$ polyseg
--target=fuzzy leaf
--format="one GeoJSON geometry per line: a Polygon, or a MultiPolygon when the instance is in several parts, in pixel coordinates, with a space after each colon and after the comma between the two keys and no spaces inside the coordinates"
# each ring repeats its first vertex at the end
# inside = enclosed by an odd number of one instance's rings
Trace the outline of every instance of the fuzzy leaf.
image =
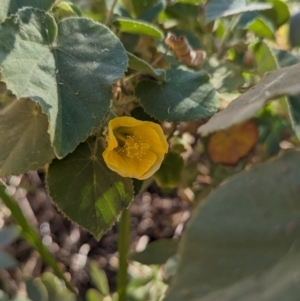
{"type": "Polygon", "coordinates": [[[46,115],[42,113],[40,105],[28,99],[21,99],[15,101],[0,112],[0,176],[16,175],[36,169],[50,163],[55,156],[50,142],[50,138],[47,132],[48,124],[48,120],[46,115]]]}
{"type": "Polygon", "coordinates": [[[100,141],[97,143],[90,141],[79,145],[77,149],[62,160],[54,160],[49,168],[47,180],[50,195],[59,208],[72,220],[95,235],[99,239],[114,224],[122,210],[128,207],[134,195],[132,180],[127,178],[123,178],[108,168],[105,163],[102,157],[103,148],[100,141]]]}
{"type": "Polygon", "coordinates": [[[161,121],[177,122],[194,120],[203,117],[210,116],[215,113],[218,107],[218,103],[215,88],[210,84],[208,75],[205,71],[191,72],[178,69],[169,69],[166,73],[166,82],[161,83],[149,80],[144,80],[138,83],[136,90],[136,95],[140,100],[143,107],[148,114],[161,121]]]}
{"type": "Polygon", "coordinates": [[[299,275],[300,261],[300,254],[295,254],[297,255],[288,256],[271,269],[261,274],[250,277],[243,281],[239,281],[235,284],[226,288],[210,294],[207,296],[201,299],[201,301],[213,301],[217,300],[228,301],[234,301],[238,300],[249,301],[293,301],[298,301],[300,294],[300,288],[295,279],[295,275],[299,275]]]}
{"type": "MultiPolygon", "coordinates": [[[[180,262],[173,282],[164,301],[183,301],[183,293],[189,296],[191,301],[200,300],[204,296],[217,290],[233,284],[237,281],[269,268],[273,266],[293,249],[299,249],[300,223],[300,192],[299,177],[300,153],[296,151],[289,151],[278,159],[263,164],[228,180],[205,199],[197,209],[187,227],[179,247],[180,262]]],[[[244,294],[242,300],[248,300],[244,294]]],[[[240,297],[232,300],[241,300],[240,297]]],[[[218,298],[208,300],[220,300],[218,298]]],[[[259,298],[254,300],[263,300],[259,298]]]]}
{"type": "Polygon", "coordinates": [[[18,98],[27,97],[37,101],[41,104],[43,111],[49,116],[49,131],[52,144],[58,157],[63,157],[75,149],[78,144],[86,139],[94,127],[98,126],[109,107],[112,94],[112,86],[115,81],[122,76],[127,67],[127,58],[125,50],[119,40],[107,27],[84,18],[67,18],[56,24],[52,16],[42,11],[31,9],[26,9],[19,12],[18,16],[8,19],[0,25],[0,40],[6,40],[0,46],[0,62],[2,70],[2,80],[6,82],[7,86],[18,98]]]}
{"type": "Polygon", "coordinates": [[[16,13],[18,10],[24,7],[32,7],[40,9],[46,11],[50,10],[50,9],[56,0],[5,0],[1,0],[0,13],[0,22],[2,22],[8,17],[12,14],[16,13]]]}

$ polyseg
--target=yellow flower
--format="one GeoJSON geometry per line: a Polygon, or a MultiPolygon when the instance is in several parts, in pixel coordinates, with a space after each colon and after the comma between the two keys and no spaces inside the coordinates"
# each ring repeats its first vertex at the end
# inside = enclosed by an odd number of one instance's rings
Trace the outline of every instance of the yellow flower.
{"type": "Polygon", "coordinates": [[[107,147],[103,153],[104,160],[109,168],[124,177],[136,178],[140,180],[146,179],[153,175],[159,168],[168,149],[168,144],[161,127],[155,123],[147,121],[141,121],[131,117],[117,117],[109,121],[108,130],[106,137],[107,143],[107,147]]]}

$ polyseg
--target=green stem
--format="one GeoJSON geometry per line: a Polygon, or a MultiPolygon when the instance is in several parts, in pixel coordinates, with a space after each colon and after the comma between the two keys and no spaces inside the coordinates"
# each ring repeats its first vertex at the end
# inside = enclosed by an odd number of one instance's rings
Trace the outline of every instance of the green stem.
{"type": "Polygon", "coordinates": [[[108,16],[105,24],[108,26],[109,26],[112,18],[115,7],[118,1],[119,0],[114,0],[114,1],[109,12],[109,15],[108,16]]]}
{"type": "Polygon", "coordinates": [[[27,220],[22,211],[16,202],[10,197],[5,193],[4,187],[0,186],[0,198],[6,206],[10,209],[12,216],[17,223],[22,229],[22,233],[24,238],[37,250],[44,261],[50,266],[51,266],[55,274],[61,279],[65,282],[67,288],[75,294],[77,295],[77,300],[82,300],[77,294],[76,291],[71,284],[67,279],[58,265],[56,260],[46,247],[45,247],[36,231],[30,224],[27,220]]]}
{"type": "Polygon", "coordinates": [[[117,281],[117,289],[119,297],[118,301],[126,301],[127,279],[127,270],[128,264],[127,260],[129,248],[130,240],[130,214],[129,209],[124,209],[121,216],[119,227],[118,247],[119,259],[119,265],[117,281]]]}

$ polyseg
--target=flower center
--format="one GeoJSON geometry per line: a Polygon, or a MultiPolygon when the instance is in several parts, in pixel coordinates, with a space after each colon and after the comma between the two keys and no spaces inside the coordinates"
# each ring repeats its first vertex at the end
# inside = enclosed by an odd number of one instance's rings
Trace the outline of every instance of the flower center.
{"type": "Polygon", "coordinates": [[[134,159],[141,160],[144,156],[146,154],[146,150],[149,148],[149,144],[145,142],[144,143],[144,139],[142,139],[141,135],[137,133],[138,134],[130,135],[125,135],[125,139],[124,144],[121,151],[130,159],[134,159]]]}

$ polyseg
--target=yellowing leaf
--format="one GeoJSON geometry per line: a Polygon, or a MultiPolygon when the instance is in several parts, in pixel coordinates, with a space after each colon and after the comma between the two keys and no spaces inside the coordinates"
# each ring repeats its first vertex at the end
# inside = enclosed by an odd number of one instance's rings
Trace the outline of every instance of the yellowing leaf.
{"type": "Polygon", "coordinates": [[[232,165],[236,164],[239,160],[247,154],[255,144],[257,140],[258,136],[258,129],[256,125],[253,121],[247,121],[247,122],[233,126],[227,130],[222,131],[218,132],[211,137],[209,141],[208,147],[208,151],[211,158],[214,163],[220,163],[232,165]]]}

